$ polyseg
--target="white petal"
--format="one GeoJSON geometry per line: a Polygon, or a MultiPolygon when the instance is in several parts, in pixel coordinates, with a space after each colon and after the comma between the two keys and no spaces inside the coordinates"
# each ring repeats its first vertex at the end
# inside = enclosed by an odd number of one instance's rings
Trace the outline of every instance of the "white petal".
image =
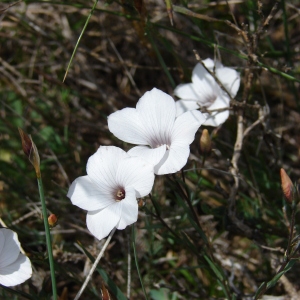
{"type": "Polygon", "coordinates": [[[72,204],[77,206],[85,210],[97,210],[102,209],[114,203],[115,201],[113,197],[114,189],[108,190],[101,190],[96,186],[94,182],[92,182],[89,176],[83,176],[78,178],[74,181],[70,187],[68,192],[67,197],[69,197],[72,202],[72,204]]]}
{"type": "Polygon", "coordinates": [[[163,158],[160,163],[156,166],[155,167],[155,174],[160,175],[169,174],[174,173],[182,169],[185,165],[187,161],[190,152],[189,145],[185,143],[181,143],[180,141],[175,141],[171,146],[170,150],[166,152],[165,156],[163,158]]]}
{"type": "MultiPolygon", "coordinates": [[[[207,115],[207,119],[203,124],[203,125],[216,127],[222,124],[226,121],[229,116],[229,110],[224,110],[226,111],[208,113],[208,114],[205,113],[206,117],[207,115]]],[[[223,94],[217,98],[213,104],[209,107],[208,106],[208,110],[220,109],[225,108],[229,108],[230,104],[230,100],[228,96],[228,95],[223,92],[223,94]]]]}
{"type": "Polygon", "coordinates": [[[117,226],[120,220],[121,216],[121,203],[119,202],[115,202],[115,203],[109,206],[102,210],[93,211],[89,211],[87,214],[86,223],[87,221],[87,226],[89,230],[94,236],[100,240],[108,236],[112,229],[117,226]]]}
{"type": "Polygon", "coordinates": [[[208,107],[206,108],[209,110],[219,109],[223,108],[230,107],[230,99],[228,95],[223,91],[222,94],[219,95],[212,104],[208,107]]]}
{"type": "Polygon", "coordinates": [[[179,141],[188,145],[192,143],[194,139],[195,134],[201,125],[206,121],[206,118],[200,111],[194,110],[185,113],[181,115],[176,119],[172,134],[172,146],[174,141],[179,141]]]}
{"type": "Polygon", "coordinates": [[[203,65],[199,65],[198,68],[195,73],[192,78],[195,91],[197,92],[198,96],[197,102],[198,106],[202,107],[206,107],[210,106],[212,101],[220,94],[222,93],[222,91],[218,84],[216,82],[214,78],[201,66],[203,65]]]}
{"type": "Polygon", "coordinates": [[[4,247],[5,243],[5,237],[1,229],[0,232],[0,262],[1,260],[1,253],[4,247]]]}
{"type": "Polygon", "coordinates": [[[207,94],[211,94],[213,89],[212,87],[216,84],[214,79],[200,63],[198,63],[193,70],[192,77],[192,81],[195,86],[194,88],[197,94],[202,93],[207,94]]]}
{"type": "Polygon", "coordinates": [[[143,121],[140,117],[138,112],[133,108],[125,108],[111,114],[108,118],[108,127],[111,132],[119,139],[129,143],[136,144],[146,145],[150,143],[147,139],[146,129],[144,128],[143,121]]]}
{"type": "Polygon", "coordinates": [[[164,143],[168,143],[170,135],[175,119],[176,115],[176,111],[175,102],[173,98],[167,94],[155,88],[150,91],[145,93],[140,99],[137,104],[136,108],[140,118],[146,130],[147,137],[151,139],[150,143],[147,144],[153,147],[153,148],[164,143]]]}
{"type": "Polygon", "coordinates": [[[203,61],[204,65],[211,71],[213,71],[215,68],[215,71],[220,68],[223,68],[223,65],[217,60],[213,60],[209,58],[208,58],[204,60],[203,61]]]}
{"type": "Polygon", "coordinates": [[[3,268],[9,265],[15,261],[16,261],[19,255],[20,251],[20,243],[19,243],[17,234],[13,231],[9,229],[5,228],[0,228],[1,231],[5,240],[4,245],[1,252],[0,259],[0,273],[2,269],[3,268]]]}
{"type": "Polygon", "coordinates": [[[218,69],[216,73],[218,78],[222,83],[229,93],[230,93],[232,97],[235,97],[238,91],[240,84],[240,74],[236,71],[235,70],[230,68],[225,67],[223,68],[218,69]]]}
{"type": "MultiPolygon", "coordinates": [[[[202,60],[202,61],[207,68],[212,71],[213,71],[214,66],[215,66],[214,62],[215,61],[209,58],[208,58],[204,60],[202,60]]],[[[201,65],[199,62],[198,65],[200,64],[201,65]]]]}
{"type": "Polygon", "coordinates": [[[134,147],[128,151],[128,154],[131,156],[136,156],[140,157],[146,161],[154,166],[158,164],[161,160],[166,152],[166,145],[162,145],[162,146],[153,149],[146,146],[138,146],[134,147]]]}
{"type": "Polygon", "coordinates": [[[87,173],[89,177],[99,189],[102,192],[108,193],[115,189],[117,185],[115,179],[116,174],[119,163],[122,159],[130,156],[123,150],[117,147],[111,146],[101,146],[94,155],[89,158],[87,165],[87,173]]]}
{"type": "Polygon", "coordinates": [[[193,110],[199,109],[199,104],[194,100],[180,100],[176,101],[176,115],[177,117],[182,114],[188,111],[193,110]]]}
{"type": "Polygon", "coordinates": [[[26,256],[21,253],[20,252],[17,258],[14,262],[10,264],[5,267],[1,267],[0,270],[0,284],[4,285],[5,286],[14,286],[22,283],[31,277],[32,273],[32,269],[30,261],[26,256]]]}
{"type": "MultiPolygon", "coordinates": [[[[188,100],[192,100],[197,101],[197,99],[200,97],[195,89],[195,85],[193,83],[189,83],[187,84],[181,84],[176,87],[174,91],[174,94],[178,97],[182,99],[188,100]]],[[[176,104],[178,102],[177,100],[176,104]]]]}
{"type": "Polygon", "coordinates": [[[216,127],[222,124],[228,119],[229,115],[229,110],[225,111],[219,112],[210,113],[212,114],[207,114],[207,119],[204,123],[203,125],[209,126],[213,126],[216,127]]]}
{"type": "Polygon", "coordinates": [[[132,224],[137,221],[138,215],[138,204],[136,199],[135,190],[131,187],[125,189],[125,191],[126,197],[122,200],[120,201],[122,213],[121,211],[121,217],[119,222],[117,226],[118,227],[116,228],[121,230],[126,228],[127,226],[132,224]]]}
{"type": "MultiPolygon", "coordinates": [[[[143,197],[149,194],[153,186],[154,180],[154,166],[148,163],[140,157],[131,157],[124,159],[120,162],[118,170],[116,176],[116,180],[119,184],[121,186],[126,188],[130,187],[134,188],[136,192],[135,197],[143,197]]],[[[122,203],[125,201],[121,201],[122,203]]]]}

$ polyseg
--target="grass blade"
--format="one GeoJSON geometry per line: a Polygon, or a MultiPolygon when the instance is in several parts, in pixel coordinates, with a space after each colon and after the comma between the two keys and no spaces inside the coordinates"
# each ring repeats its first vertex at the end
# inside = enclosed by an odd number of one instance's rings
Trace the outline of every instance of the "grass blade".
{"type": "Polygon", "coordinates": [[[98,2],[98,0],[95,0],[95,2],[90,12],[83,28],[77,41],[74,49],[69,62],[63,79],[63,83],[65,80],[67,75],[72,62],[82,37],[85,31],[91,17],[93,13],[98,2]]]}

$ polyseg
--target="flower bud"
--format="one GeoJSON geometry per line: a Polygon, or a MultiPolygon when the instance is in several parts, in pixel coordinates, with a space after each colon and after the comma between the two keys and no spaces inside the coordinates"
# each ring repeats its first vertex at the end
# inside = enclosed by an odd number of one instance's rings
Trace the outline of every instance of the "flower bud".
{"type": "Polygon", "coordinates": [[[103,282],[101,284],[101,289],[102,299],[105,300],[111,300],[110,294],[106,287],[105,286],[103,282]]]}
{"type": "Polygon", "coordinates": [[[48,218],[48,223],[50,227],[51,228],[55,227],[57,225],[58,219],[56,215],[55,214],[51,214],[48,218]]]}
{"type": "Polygon", "coordinates": [[[281,185],[283,193],[285,199],[288,203],[292,203],[293,201],[293,184],[290,178],[287,174],[283,168],[281,168],[280,171],[281,181],[281,185]]]}
{"type": "Polygon", "coordinates": [[[32,140],[31,136],[26,134],[21,128],[18,128],[21,138],[22,143],[22,147],[25,154],[28,158],[31,163],[34,167],[38,178],[39,176],[40,178],[40,159],[37,148],[35,144],[32,140]]]}
{"type": "Polygon", "coordinates": [[[211,152],[212,148],[211,143],[211,139],[207,129],[204,129],[200,138],[200,154],[205,155],[203,156],[208,156],[211,152]]]}

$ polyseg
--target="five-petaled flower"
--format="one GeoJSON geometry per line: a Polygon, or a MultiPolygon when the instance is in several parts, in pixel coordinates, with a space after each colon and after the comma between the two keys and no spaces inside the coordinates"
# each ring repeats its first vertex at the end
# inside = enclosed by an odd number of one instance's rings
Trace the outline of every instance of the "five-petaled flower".
{"type": "Polygon", "coordinates": [[[206,69],[199,63],[194,67],[192,75],[192,83],[185,84],[181,84],[174,89],[174,94],[182,100],[176,101],[177,116],[189,110],[192,110],[200,108],[204,108],[208,110],[217,110],[210,113],[204,113],[207,118],[203,125],[218,126],[225,122],[229,116],[229,109],[225,109],[230,107],[230,98],[227,92],[233,97],[236,95],[240,85],[240,75],[235,70],[224,66],[219,62],[214,63],[214,61],[208,58],[208,59],[202,61],[208,70],[215,72],[215,75],[227,91],[226,93],[215,80],[212,75],[208,73],[206,69]]]}
{"type": "Polygon", "coordinates": [[[154,165],[154,172],[158,175],[173,173],[177,172],[186,164],[190,151],[189,145],[193,142],[196,132],[201,125],[206,119],[202,113],[196,110],[186,112],[176,118],[176,108],[174,99],[167,94],[153,87],[151,91],[147,92],[141,97],[136,106],[136,109],[132,108],[126,108],[111,114],[108,118],[108,126],[110,131],[118,138],[126,142],[140,145],[133,148],[127,152],[132,156],[139,156],[154,165]]]}
{"type": "Polygon", "coordinates": [[[32,271],[31,263],[28,257],[21,253],[20,252],[20,245],[17,234],[11,230],[6,228],[0,228],[0,284],[7,287],[17,285],[22,283],[31,277],[32,271]]]}
{"type": "Polygon", "coordinates": [[[100,240],[108,235],[113,228],[122,229],[131,224],[137,221],[138,211],[138,207],[137,198],[143,197],[149,194],[152,188],[154,181],[154,177],[153,166],[138,157],[132,157],[121,149],[113,146],[100,146],[97,152],[89,158],[87,165],[87,175],[77,178],[72,184],[67,195],[71,200],[73,204],[87,211],[87,226],[91,233],[100,240]]]}

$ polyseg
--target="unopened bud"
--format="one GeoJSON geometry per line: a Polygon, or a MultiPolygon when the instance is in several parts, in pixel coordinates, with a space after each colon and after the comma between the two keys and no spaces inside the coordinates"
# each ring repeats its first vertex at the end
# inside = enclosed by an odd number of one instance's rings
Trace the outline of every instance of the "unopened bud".
{"type": "Polygon", "coordinates": [[[37,148],[35,144],[32,140],[31,136],[26,134],[21,128],[18,128],[21,138],[22,143],[22,147],[25,154],[34,167],[38,178],[39,176],[40,178],[40,159],[37,148]]]}
{"type": "Polygon", "coordinates": [[[208,156],[211,152],[212,148],[211,143],[211,139],[209,133],[207,129],[204,129],[200,138],[200,154],[205,155],[203,156],[208,156]]]}
{"type": "Polygon", "coordinates": [[[287,174],[283,168],[281,168],[280,171],[281,181],[281,185],[283,193],[285,199],[288,203],[292,203],[293,201],[293,184],[290,178],[287,174]]]}
{"type": "Polygon", "coordinates": [[[104,300],[111,300],[111,298],[109,292],[105,286],[103,282],[102,282],[101,286],[101,290],[102,298],[104,300]]]}
{"type": "Polygon", "coordinates": [[[48,223],[51,228],[55,227],[57,225],[58,219],[56,215],[55,214],[51,214],[48,218],[48,223]]]}

